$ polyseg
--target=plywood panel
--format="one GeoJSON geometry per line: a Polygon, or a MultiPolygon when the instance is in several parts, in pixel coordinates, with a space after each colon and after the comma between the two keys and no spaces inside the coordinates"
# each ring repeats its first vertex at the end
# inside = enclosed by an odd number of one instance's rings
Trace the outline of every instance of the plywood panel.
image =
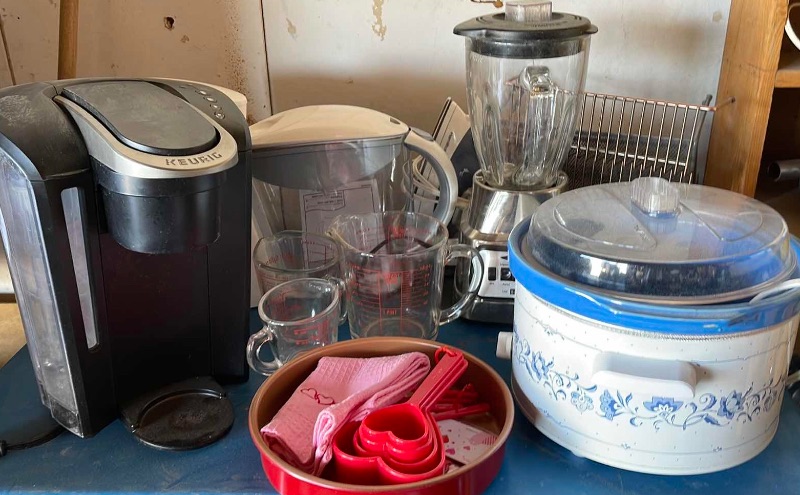
{"type": "Polygon", "coordinates": [[[10,358],[14,356],[25,343],[25,338],[19,311],[17,305],[13,303],[0,303],[0,367],[2,367],[10,358]]]}
{"type": "MultiPolygon", "coordinates": [[[[78,76],[152,76],[181,78],[212,83],[239,91],[248,97],[250,120],[258,120],[270,115],[270,107],[262,13],[260,0],[238,0],[234,2],[220,2],[213,0],[174,0],[167,2],[156,0],[97,0],[80,2],[78,48],[78,76]]],[[[58,0],[0,0],[0,13],[3,17],[13,65],[18,83],[52,79],[56,78],[57,56],[58,0]]]]}
{"type": "MultiPolygon", "coordinates": [[[[452,96],[462,108],[466,108],[464,39],[451,33],[455,25],[472,17],[497,11],[491,4],[479,4],[464,0],[431,1],[427,0],[263,0],[272,93],[275,111],[316,103],[346,103],[372,107],[394,115],[412,125],[431,130],[446,97],[452,96]]],[[[708,0],[701,2],[654,2],[650,0],[605,0],[599,3],[576,0],[554,1],[554,10],[584,15],[600,28],[598,34],[593,37],[587,82],[587,90],[695,102],[716,90],[730,0],[708,0]]]]}
{"type": "Polygon", "coordinates": [[[261,5],[259,0],[247,0],[232,2],[219,2],[215,0],[175,0],[168,2],[157,0],[141,0],[134,2],[116,0],[92,3],[93,9],[84,8],[85,2],[81,6],[81,26],[88,27],[80,33],[78,75],[153,76],[183,78],[208,82],[236,90],[248,96],[250,120],[262,119],[270,114],[268,82],[263,29],[261,19],[261,5]]]}
{"type": "Polygon", "coordinates": [[[58,23],[59,0],[0,0],[0,10],[12,65],[17,84],[54,79],[57,75],[58,23]]]}

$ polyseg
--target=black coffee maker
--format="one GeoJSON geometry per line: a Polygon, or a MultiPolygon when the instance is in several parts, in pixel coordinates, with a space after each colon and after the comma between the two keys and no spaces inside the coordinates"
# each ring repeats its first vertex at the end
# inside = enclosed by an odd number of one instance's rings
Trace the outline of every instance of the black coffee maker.
{"type": "Polygon", "coordinates": [[[28,344],[43,402],[62,426],[82,437],[92,436],[119,415],[140,441],[164,449],[186,449],[209,444],[227,433],[233,421],[233,409],[219,383],[245,381],[249,375],[244,353],[248,336],[251,186],[249,133],[245,119],[231,100],[213,87],[175,80],[85,79],[23,85],[0,90],[0,225],[28,344]]]}

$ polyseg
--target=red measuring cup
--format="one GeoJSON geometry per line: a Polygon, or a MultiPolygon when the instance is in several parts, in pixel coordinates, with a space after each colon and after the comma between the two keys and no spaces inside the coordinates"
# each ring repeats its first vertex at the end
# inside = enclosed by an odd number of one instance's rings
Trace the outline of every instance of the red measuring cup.
{"type": "MultiPolygon", "coordinates": [[[[436,437],[432,437],[427,453],[420,453],[420,460],[413,460],[407,457],[404,461],[395,457],[387,455],[380,455],[381,459],[390,467],[402,473],[419,473],[428,472],[435,469],[439,463],[441,458],[436,437]]],[[[361,444],[360,436],[356,433],[352,439],[354,451],[361,457],[368,457],[377,456],[374,452],[367,449],[361,444]]],[[[431,429],[432,434],[436,433],[431,429]]]]}
{"type": "Polygon", "coordinates": [[[428,457],[435,446],[438,428],[435,422],[428,412],[435,402],[454,384],[467,368],[467,362],[460,351],[442,346],[436,353],[437,364],[407,402],[390,406],[371,412],[362,422],[357,432],[359,445],[369,452],[402,463],[417,463],[428,457]]]}
{"type": "Polygon", "coordinates": [[[438,429],[434,445],[435,463],[423,463],[405,464],[385,459],[379,455],[364,456],[356,450],[354,442],[360,422],[352,422],[343,426],[334,437],[333,446],[334,462],[332,463],[334,480],[344,483],[364,485],[388,485],[418,482],[444,474],[446,459],[443,454],[444,444],[438,429]]]}

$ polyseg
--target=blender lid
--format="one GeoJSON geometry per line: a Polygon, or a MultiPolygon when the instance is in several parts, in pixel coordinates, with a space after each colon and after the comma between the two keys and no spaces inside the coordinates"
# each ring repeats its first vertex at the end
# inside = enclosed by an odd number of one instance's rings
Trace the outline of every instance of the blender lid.
{"type": "Polygon", "coordinates": [[[596,33],[597,29],[587,18],[569,13],[551,12],[548,18],[522,22],[511,19],[506,13],[498,13],[481,16],[458,24],[454,29],[454,34],[474,38],[485,38],[489,41],[506,42],[522,42],[536,40],[565,40],[596,33]]]}
{"type": "Polygon", "coordinates": [[[645,177],[629,182],[596,185],[570,191],[545,202],[532,216],[527,237],[527,254],[536,264],[569,281],[610,292],[624,299],[672,304],[710,304],[746,299],[787,278],[795,271],[797,262],[790,245],[787,225],[778,213],[763,203],[731,191],[698,185],[671,183],[661,178],[645,177]]]}

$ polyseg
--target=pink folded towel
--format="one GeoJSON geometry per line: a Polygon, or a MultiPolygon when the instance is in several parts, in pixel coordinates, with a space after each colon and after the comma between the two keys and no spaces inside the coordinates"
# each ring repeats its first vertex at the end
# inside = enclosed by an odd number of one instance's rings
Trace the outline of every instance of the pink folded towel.
{"type": "Polygon", "coordinates": [[[332,457],[332,440],[339,427],[351,421],[361,420],[372,410],[400,402],[416,388],[430,371],[430,359],[419,351],[400,355],[371,358],[352,358],[322,357],[316,368],[297,389],[271,421],[261,429],[262,436],[273,451],[290,464],[310,474],[319,475],[332,457]]]}

